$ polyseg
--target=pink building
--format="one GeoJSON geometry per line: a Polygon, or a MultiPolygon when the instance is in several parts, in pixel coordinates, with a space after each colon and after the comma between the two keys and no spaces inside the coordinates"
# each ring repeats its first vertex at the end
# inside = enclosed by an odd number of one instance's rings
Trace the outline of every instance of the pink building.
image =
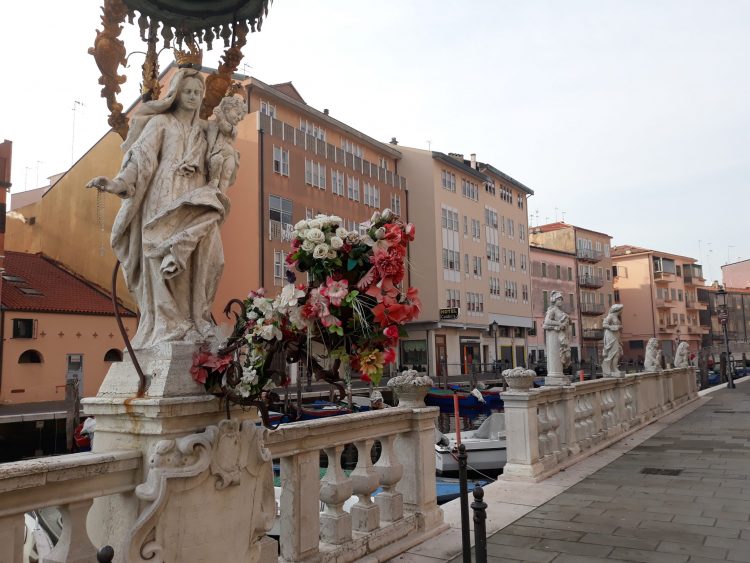
{"type": "Polygon", "coordinates": [[[571,325],[570,342],[572,359],[574,363],[580,362],[581,338],[579,309],[576,296],[578,282],[575,253],[532,245],[530,246],[531,278],[531,300],[533,327],[528,339],[529,357],[531,365],[546,357],[545,339],[543,325],[545,314],[550,302],[550,297],[553,291],[560,291],[563,295],[563,310],[570,315],[571,325]]]}
{"type": "Polygon", "coordinates": [[[750,259],[749,259],[721,266],[722,272],[723,285],[728,288],[739,288],[741,289],[750,288],[750,259]]]}
{"type": "Polygon", "coordinates": [[[616,300],[624,305],[622,316],[622,341],[625,360],[643,360],[646,342],[652,337],[658,338],[666,360],[671,363],[676,345],[682,341],[688,342],[691,352],[697,352],[702,346],[703,337],[710,330],[701,320],[701,312],[707,311],[708,305],[701,266],[692,258],[628,245],[613,247],[612,260],[616,270],[615,282],[616,300]]]}

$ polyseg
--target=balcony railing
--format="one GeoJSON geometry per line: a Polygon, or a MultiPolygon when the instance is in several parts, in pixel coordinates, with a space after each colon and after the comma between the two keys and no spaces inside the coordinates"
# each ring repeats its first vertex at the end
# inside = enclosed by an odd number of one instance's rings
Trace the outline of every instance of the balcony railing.
{"type": "Polygon", "coordinates": [[[603,339],[604,333],[604,329],[582,329],[582,335],[585,340],[599,340],[603,339]]]}
{"type": "Polygon", "coordinates": [[[604,282],[603,278],[598,276],[584,275],[583,276],[579,276],[578,281],[579,285],[583,287],[595,288],[599,288],[603,286],[604,282]]]}
{"type": "Polygon", "coordinates": [[[668,298],[657,298],[656,300],[656,304],[657,308],[671,308],[676,306],[676,305],[671,298],[667,297],[668,298]]]}
{"type": "Polygon", "coordinates": [[[676,274],[671,272],[659,271],[654,272],[654,277],[655,281],[661,281],[665,282],[674,281],[676,278],[676,274]]]}
{"type": "Polygon", "coordinates": [[[603,254],[601,251],[596,251],[591,249],[579,248],[577,250],[577,257],[579,260],[591,262],[598,262],[602,260],[603,254]]]}
{"type": "Polygon", "coordinates": [[[580,306],[581,313],[585,315],[599,315],[603,314],[605,309],[604,304],[582,302],[580,306]]]}
{"type": "Polygon", "coordinates": [[[692,300],[687,300],[685,301],[687,310],[688,309],[701,310],[706,310],[707,308],[707,303],[706,303],[699,301],[694,300],[690,299],[692,300]]]}
{"type": "Polygon", "coordinates": [[[293,234],[294,228],[292,224],[282,222],[273,220],[269,220],[269,240],[278,240],[286,242],[290,242],[293,238],[293,234]]]}

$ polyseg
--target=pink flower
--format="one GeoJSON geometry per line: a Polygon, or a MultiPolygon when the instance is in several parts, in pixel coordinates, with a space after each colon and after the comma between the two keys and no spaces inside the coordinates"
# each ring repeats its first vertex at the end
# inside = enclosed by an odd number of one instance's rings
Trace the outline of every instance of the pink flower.
{"type": "Polygon", "coordinates": [[[341,306],[342,301],[348,294],[348,281],[344,279],[336,281],[330,276],[326,280],[326,285],[320,288],[320,293],[330,300],[331,305],[337,306],[341,306]]]}
{"type": "Polygon", "coordinates": [[[389,325],[383,330],[383,334],[389,339],[394,340],[392,339],[397,339],[399,337],[399,333],[398,328],[396,325],[389,325]]]}
{"type": "Polygon", "coordinates": [[[385,364],[393,363],[396,359],[396,353],[394,348],[387,348],[384,352],[383,356],[383,360],[385,364]]]}

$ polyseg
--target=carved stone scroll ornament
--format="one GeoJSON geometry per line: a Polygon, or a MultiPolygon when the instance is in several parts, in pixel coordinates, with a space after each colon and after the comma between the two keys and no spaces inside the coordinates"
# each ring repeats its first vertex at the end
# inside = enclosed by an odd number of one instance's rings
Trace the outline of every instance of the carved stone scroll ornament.
{"type": "Polygon", "coordinates": [[[275,510],[271,454],[263,445],[266,430],[249,421],[224,420],[217,426],[210,426],[203,432],[176,439],[158,441],[150,458],[147,480],[136,488],[136,495],[146,505],[127,537],[125,558],[126,562],[149,563],[196,560],[256,561],[259,551],[259,541],[273,525],[275,510]]]}

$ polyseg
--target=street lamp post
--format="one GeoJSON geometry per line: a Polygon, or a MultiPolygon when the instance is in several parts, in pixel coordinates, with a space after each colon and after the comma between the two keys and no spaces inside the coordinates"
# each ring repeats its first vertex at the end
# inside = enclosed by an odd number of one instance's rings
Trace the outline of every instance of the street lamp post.
{"type": "Polygon", "coordinates": [[[727,300],[727,293],[724,286],[720,286],[716,296],[721,297],[721,302],[719,305],[719,321],[723,328],[724,341],[726,350],[727,380],[727,388],[732,389],[736,388],[733,378],[733,368],[730,361],[730,352],[728,334],[728,312],[726,298],[727,300]]]}
{"type": "Polygon", "coordinates": [[[495,364],[494,368],[496,369],[499,364],[498,359],[498,351],[497,338],[499,327],[498,321],[494,321],[489,325],[489,329],[492,333],[494,337],[494,360],[495,364]]]}

